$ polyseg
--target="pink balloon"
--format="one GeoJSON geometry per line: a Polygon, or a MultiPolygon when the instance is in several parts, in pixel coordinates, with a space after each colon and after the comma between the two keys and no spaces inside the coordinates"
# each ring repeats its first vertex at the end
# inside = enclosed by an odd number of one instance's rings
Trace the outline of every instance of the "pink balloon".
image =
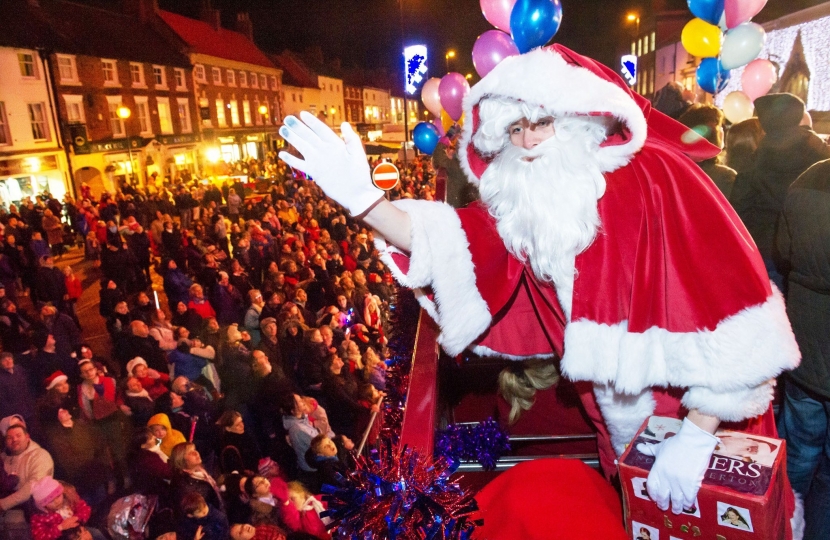
{"type": "Polygon", "coordinates": [[[437,129],[440,137],[444,137],[446,134],[445,130],[442,123],[438,117],[437,119],[435,119],[431,122],[437,129]]]}
{"type": "Polygon", "coordinates": [[[519,50],[512,38],[507,34],[498,30],[489,30],[480,35],[477,39],[473,47],[472,54],[473,63],[477,72],[481,77],[485,77],[491,70],[503,60],[510,56],[519,55],[519,50]]]}
{"type": "Polygon", "coordinates": [[[440,119],[442,109],[439,88],[441,81],[439,78],[430,78],[423,85],[421,93],[421,98],[428,111],[435,117],[440,119]]]}
{"type": "Polygon", "coordinates": [[[510,18],[512,10],[517,0],[480,0],[481,9],[485,19],[497,28],[506,32],[510,32],[510,18]]]}
{"type": "Polygon", "coordinates": [[[756,59],[749,63],[745,68],[741,78],[742,90],[752,101],[768,93],[772,87],[778,80],[778,75],[774,64],[766,59],[756,59]]]}
{"type": "Polygon", "coordinates": [[[741,24],[749,21],[763,9],[768,0],[725,0],[724,6],[725,20],[727,28],[731,29],[741,24]]]}
{"type": "Polygon", "coordinates": [[[461,117],[463,113],[463,108],[462,101],[470,89],[468,82],[462,74],[456,72],[452,72],[444,76],[441,80],[439,88],[440,97],[440,101],[443,108],[452,119],[457,122],[461,117]]]}

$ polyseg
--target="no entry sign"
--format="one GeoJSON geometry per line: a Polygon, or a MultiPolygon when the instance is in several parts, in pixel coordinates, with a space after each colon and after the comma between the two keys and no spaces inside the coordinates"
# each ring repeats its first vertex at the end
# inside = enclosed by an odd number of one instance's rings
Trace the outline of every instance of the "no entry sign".
{"type": "Polygon", "coordinates": [[[400,177],[399,169],[392,163],[385,162],[377,165],[372,172],[372,180],[374,185],[380,189],[386,191],[393,189],[398,184],[400,177]]]}

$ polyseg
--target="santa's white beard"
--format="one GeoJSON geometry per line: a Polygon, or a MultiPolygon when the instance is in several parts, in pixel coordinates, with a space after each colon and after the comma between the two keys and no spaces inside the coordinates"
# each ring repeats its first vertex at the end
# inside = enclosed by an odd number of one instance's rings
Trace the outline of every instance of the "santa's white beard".
{"type": "Polygon", "coordinates": [[[537,279],[555,284],[560,303],[569,319],[575,274],[574,261],[576,256],[587,248],[593,242],[600,224],[596,202],[605,192],[605,180],[591,155],[592,145],[579,136],[561,140],[558,134],[531,150],[526,150],[508,143],[481,177],[479,188],[482,200],[496,220],[498,231],[510,253],[523,262],[528,262],[537,279]]]}

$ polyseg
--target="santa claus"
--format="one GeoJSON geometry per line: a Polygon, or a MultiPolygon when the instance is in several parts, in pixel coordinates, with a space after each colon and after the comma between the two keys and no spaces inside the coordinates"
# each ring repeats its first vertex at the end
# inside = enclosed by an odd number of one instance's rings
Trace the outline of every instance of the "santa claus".
{"type": "Polygon", "coordinates": [[[346,122],[342,127],[343,140],[310,113],[286,118],[281,134],[305,159],[282,152],[281,159],[312,176],[324,191],[380,233],[376,243],[399,283],[417,290],[420,301],[442,328],[440,343],[451,356],[469,348],[478,353],[528,361],[531,369],[514,377],[519,386],[543,387],[552,370],[539,358],[559,358],[561,372],[571,380],[593,383],[581,397],[597,428],[602,467],[608,476],[615,473],[615,461],[646,418],[654,413],[686,418],[678,435],[645,450],[657,456],[646,486],[659,508],[677,513],[692,506],[717,440],[713,435],[721,422],[734,422],[747,431],[774,435],[770,412],[775,376],[798,365],[800,356],[778,291],[770,283],[753,241],[720,192],[692,160],[712,157],[719,151],[696,134],[653,109],[609,69],[557,45],[505,60],[473,87],[465,101],[465,124],[458,155],[469,180],[478,185],[482,201],[460,211],[442,203],[408,200],[389,203],[372,184],[361,142],[346,122]]]}

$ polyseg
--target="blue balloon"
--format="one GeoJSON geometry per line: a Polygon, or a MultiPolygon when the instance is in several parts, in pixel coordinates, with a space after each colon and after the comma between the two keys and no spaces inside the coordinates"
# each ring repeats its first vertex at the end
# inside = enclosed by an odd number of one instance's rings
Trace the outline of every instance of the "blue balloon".
{"type": "Polygon", "coordinates": [[[431,155],[434,151],[440,139],[440,134],[438,130],[433,124],[426,122],[421,122],[415,126],[413,133],[413,141],[418,150],[426,154],[431,155]]]}
{"type": "Polygon", "coordinates": [[[724,12],[724,0],[687,0],[688,6],[693,15],[713,25],[718,25],[724,12]]]}
{"type": "Polygon", "coordinates": [[[521,53],[525,53],[535,48],[547,44],[557,32],[561,22],[562,10],[560,0],[517,0],[511,12],[510,21],[510,28],[513,39],[521,53]]]}
{"type": "Polygon", "coordinates": [[[698,85],[708,93],[715,94],[723,90],[729,81],[731,74],[730,70],[724,69],[719,58],[710,57],[712,58],[704,58],[698,67],[696,75],[698,85]]]}

